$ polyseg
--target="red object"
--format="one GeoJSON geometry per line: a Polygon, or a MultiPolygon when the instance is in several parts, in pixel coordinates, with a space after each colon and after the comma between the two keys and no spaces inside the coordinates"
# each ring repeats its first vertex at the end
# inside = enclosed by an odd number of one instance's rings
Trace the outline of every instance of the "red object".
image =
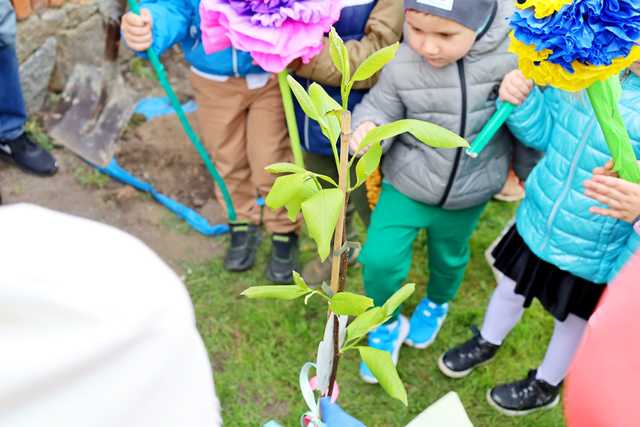
{"type": "Polygon", "coordinates": [[[640,253],[637,253],[607,289],[596,312],[592,315],[587,330],[567,378],[564,396],[564,406],[568,427],[640,427],[640,393],[637,388],[640,381],[640,268],[640,253]]]}

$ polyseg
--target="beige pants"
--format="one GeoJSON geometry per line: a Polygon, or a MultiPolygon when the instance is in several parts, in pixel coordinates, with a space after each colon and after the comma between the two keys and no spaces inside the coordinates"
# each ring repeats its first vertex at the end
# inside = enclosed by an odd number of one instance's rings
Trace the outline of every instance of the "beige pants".
{"type": "MultiPolygon", "coordinates": [[[[203,141],[228,188],[236,210],[239,222],[260,223],[260,210],[256,203],[257,196],[266,197],[276,177],[263,170],[266,166],[278,162],[292,162],[292,155],[279,88],[276,79],[272,79],[264,88],[249,90],[244,78],[231,78],[224,82],[212,81],[191,72],[191,79],[198,105],[197,118],[203,141]]],[[[286,233],[300,229],[300,223],[291,223],[283,209],[275,212],[265,207],[263,219],[266,228],[273,233],[286,233]]],[[[220,191],[216,186],[216,195],[219,201],[225,204],[220,191]]]]}

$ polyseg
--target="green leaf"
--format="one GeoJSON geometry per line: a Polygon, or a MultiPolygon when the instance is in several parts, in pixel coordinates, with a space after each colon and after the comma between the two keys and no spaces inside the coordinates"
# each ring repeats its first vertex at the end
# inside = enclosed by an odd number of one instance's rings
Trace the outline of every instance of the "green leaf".
{"type": "Polygon", "coordinates": [[[318,121],[319,117],[318,111],[316,111],[315,106],[312,101],[309,95],[302,86],[291,75],[287,76],[287,81],[300,106],[306,115],[310,118],[314,120],[318,121]]]}
{"type": "Polygon", "coordinates": [[[308,290],[302,289],[297,285],[270,285],[268,286],[261,286],[251,287],[243,291],[241,295],[245,296],[251,299],[269,299],[292,300],[303,296],[311,292],[311,289],[308,290]]]}
{"type": "Polygon", "coordinates": [[[387,300],[383,306],[383,308],[387,316],[392,316],[399,306],[407,299],[412,295],[415,290],[415,283],[411,283],[405,285],[397,291],[387,300]]]}
{"type": "Polygon", "coordinates": [[[270,191],[265,200],[266,205],[270,208],[274,210],[286,207],[290,221],[294,221],[297,217],[300,211],[302,203],[319,191],[311,175],[305,171],[305,173],[297,173],[281,176],[276,179],[270,191]]]}
{"type": "Polygon", "coordinates": [[[400,46],[398,42],[379,50],[374,53],[362,62],[355,72],[351,80],[353,82],[363,81],[370,78],[379,71],[394,58],[400,46]]]}
{"type": "Polygon", "coordinates": [[[347,342],[353,343],[353,342],[357,341],[373,329],[383,323],[389,318],[382,307],[375,307],[357,316],[347,327],[347,342]]]}
{"type": "Polygon", "coordinates": [[[380,142],[374,142],[369,149],[358,161],[356,165],[356,170],[357,182],[355,188],[356,188],[363,184],[367,177],[373,173],[378,167],[380,163],[382,155],[382,148],[380,142]]]}
{"type": "Polygon", "coordinates": [[[324,116],[325,115],[331,112],[338,111],[342,111],[341,105],[336,101],[326,92],[324,88],[317,83],[313,82],[309,87],[308,91],[311,99],[317,111],[324,116]]]}
{"type": "Polygon", "coordinates": [[[429,122],[412,119],[405,119],[377,127],[368,133],[363,139],[358,148],[358,151],[377,142],[409,132],[417,139],[426,145],[437,148],[446,148],[469,147],[468,142],[457,134],[447,129],[429,122]]]}
{"type": "Polygon", "coordinates": [[[331,310],[336,314],[341,315],[358,316],[373,306],[373,300],[365,296],[348,292],[340,292],[331,297],[330,306],[331,310]]]}
{"type": "Polygon", "coordinates": [[[309,291],[307,292],[312,292],[313,290],[307,284],[304,279],[298,272],[294,271],[293,272],[293,281],[296,286],[297,286],[302,290],[309,291]]]}
{"type": "Polygon", "coordinates": [[[283,207],[303,190],[304,182],[309,178],[306,173],[294,173],[276,178],[271,190],[265,200],[266,205],[272,209],[279,209],[283,207]]]}
{"type": "Polygon", "coordinates": [[[378,381],[384,390],[392,397],[401,401],[406,407],[408,404],[406,390],[398,374],[391,358],[391,354],[385,351],[362,346],[357,348],[364,362],[378,381]]]}
{"type": "Polygon", "coordinates": [[[266,171],[272,174],[295,173],[303,173],[308,172],[304,168],[295,164],[291,163],[277,163],[269,165],[265,169],[266,171]]]}
{"type": "Polygon", "coordinates": [[[343,41],[334,28],[332,26],[329,36],[329,45],[331,58],[334,65],[342,75],[343,79],[343,85],[350,80],[350,66],[348,53],[343,41]]]}
{"type": "Polygon", "coordinates": [[[301,207],[310,237],[315,241],[318,247],[318,254],[323,262],[328,256],[330,251],[330,244],[341,210],[344,206],[345,196],[341,189],[327,189],[321,190],[302,203],[301,207]]]}
{"type": "Polygon", "coordinates": [[[341,135],[341,129],[340,120],[333,114],[329,114],[324,118],[325,122],[321,126],[322,133],[329,141],[332,145],[336,144],[341,135]]]}

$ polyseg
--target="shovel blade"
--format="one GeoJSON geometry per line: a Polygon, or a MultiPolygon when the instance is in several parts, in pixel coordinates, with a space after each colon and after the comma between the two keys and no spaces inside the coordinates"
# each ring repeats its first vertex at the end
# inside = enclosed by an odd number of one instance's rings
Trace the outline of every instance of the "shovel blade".
{"type": "Polygon", "coordinates": [[[133,112],[135,105],[133,93],[129,89],[119,74],[111,81],[105,81],[106,76],[102,68],[86,65],[76,65],[62,96],[62,100],[56,112],[54,121],[49,126],[49,134],[59,143],[90,163],[99,166],[106,166],[113,157],[121,132],[127,124],[133,112]]]}

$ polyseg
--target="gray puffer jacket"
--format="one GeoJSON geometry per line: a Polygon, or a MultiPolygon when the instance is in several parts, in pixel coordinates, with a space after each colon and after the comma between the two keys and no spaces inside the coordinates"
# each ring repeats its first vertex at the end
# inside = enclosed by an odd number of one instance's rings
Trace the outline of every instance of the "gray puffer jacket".
{"type": "MultiPolygon", "coordinates": [[[[516,57],[507,52],[509,27],[508,18],[513,12],[512,0],[498,0],[495,15],[486,32],[480,36],[466,57],[442,69],[435,69],[405,43],[401,47],[396,57],[382,72],[379,81],[354,111],[354,128],[367,120],[380,125],[404,118],[424,120],[447,128],[472,141],[495,110],[499,86],[505,74],[517,67],[516,57]]],[[[461,209],[479,205],[487,201],[503,187],[513,155],[513,139],[505,126],[477,159],[473,159],[465,154],[463,149],[435,149],[422,144],[409,134],[404,134],[383,144],[385,152],[382,168],[384,178],[398,190],[414,200],[448,209],[461,209]]],[[[524,156],[518,152],[519,161],[526,161],[537,156],[531,150],[524,156]]],[[[536,161],[531,161],[527,169],[532,168],[536,161]]],[[[529,171],[518,171],[520,175],[526,175],[529,171]]]]}
{"type": "Polygon", "coordinates": [[[10,0],[0,0],[0,48],[8,46],[15,46],[16,26],[16,20],[14,10],[10,0]]]}

